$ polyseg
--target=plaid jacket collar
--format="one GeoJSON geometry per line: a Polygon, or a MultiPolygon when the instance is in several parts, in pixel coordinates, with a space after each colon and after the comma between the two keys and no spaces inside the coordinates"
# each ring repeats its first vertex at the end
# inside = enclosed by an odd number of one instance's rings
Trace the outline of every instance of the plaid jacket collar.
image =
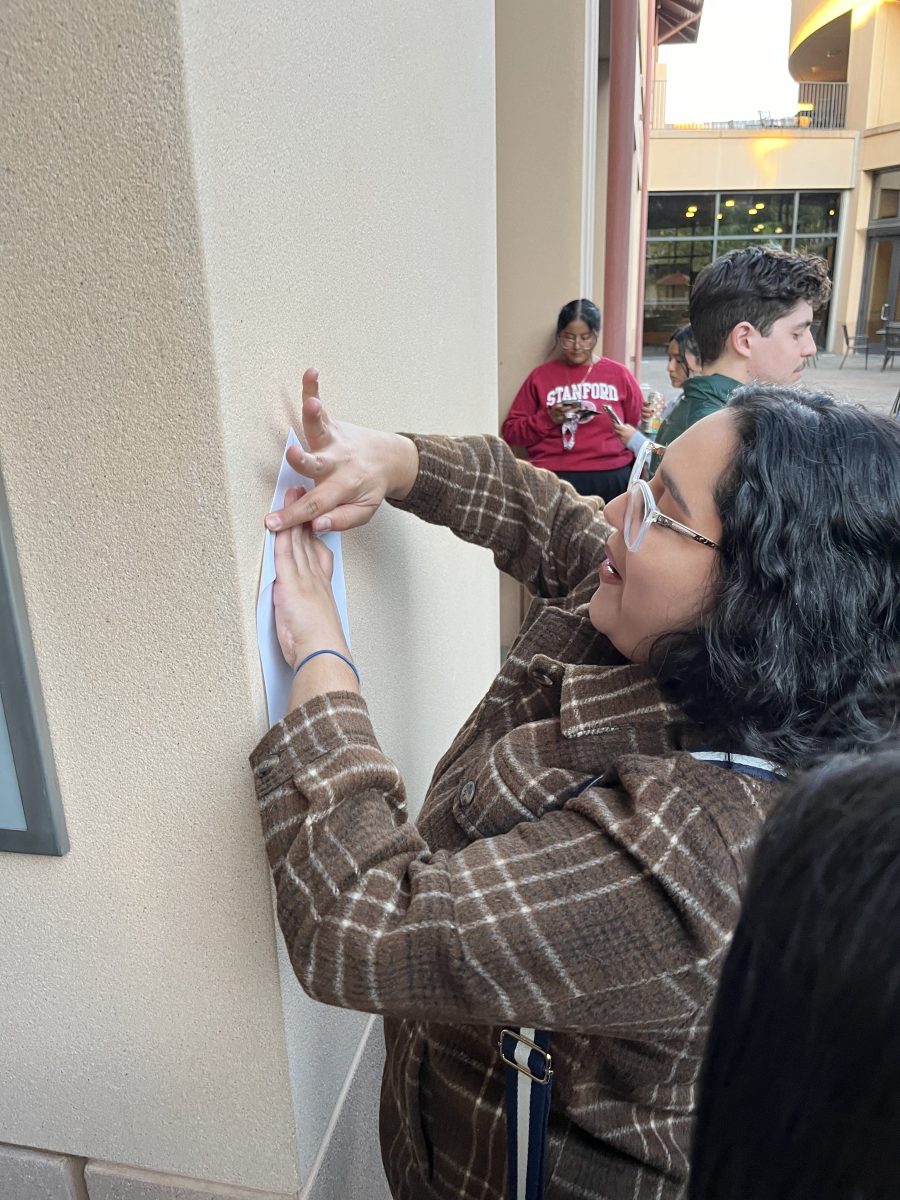
{"type": "Polygon", "coordinates": [[[606,760],[624,753],[659,755],[680,749],[695,748],[705,743],[701,730],[690,722],[678,707],[664,698],[647,667],[642,664],[615,665],[565,664],[547,656],[536,655],[531,664],[532,673],[546,674],[560,686],[560,725],[563,736],[568,739],[601,739],[606,760]]]}

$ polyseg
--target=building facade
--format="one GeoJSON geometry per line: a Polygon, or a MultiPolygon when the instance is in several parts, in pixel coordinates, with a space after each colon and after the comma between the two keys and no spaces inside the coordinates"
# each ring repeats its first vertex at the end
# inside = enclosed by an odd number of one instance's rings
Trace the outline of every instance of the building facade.
{"type": "MultiPolygon", "coordinates": [[[[72,0],[64,6],[9,0],[0,17],[5,56],[0,108],[5,171],[0,210],[8,267],[0,297],[3,326],[0,462],[27,629],[69,849],[66,854],[3,854],[0,1014],[0,1193],[21,1200],[158,1200],[185,1197],[373,1200],[384,1193],[376,1131],[381,1045],[377,1021],[310,1002],[291,975],[273,918],[269,879],[246,757],[267,724],[254,627],[262,526],[305,365],[320,367],[322,394],[337,416],[386,427],[457,433],[496,429],[525,373],[546,355],[558,307],[585,292],[606,307],[606,350],[632,363],[636,355],[649,74],[657,18],[673,37],[694,37],[701,0],[585,0],[562,9],[534,0],[362,4],[341,0],[215,5],[72,0]]],[[[400,763],[414,812],[438,758],[493,676],[501,643],[497,576],[488,555],[385,510],[373,527],[343,540],[354,648],[382,745],[400,763]]],[[[7,715],[24,706],[0,677],[7,715]]]]}
{"type": "MultiPolygon", "coordinates": [[[[254,622],[263,525],[306,365],[320,367],[322,394],[336,415],[388,428],[487,429],[496,427],[496,297],[494,12],[482,2],[376,5],[345,2],[180,4],[73,0],[62,7],[10,0],[0,14],[5,59],[0,104],[5,186],[0,193],[4,271],[0,459],[70,850],[63,856],[0,855],[0,1194],[20,1200],[144,1200],[303,1197],[372,1200],[385,1193],[376,1131],[382,1035],[374,1019],[310,1002],[285,966],[247,757],[267,724],[254,622]]],[[[486,555],[387,510],[372,528],[343,540],[354,649],[383,745],[402,767],[414,807],[439,756],[494,674],[499,644],[496,572],[486,555]]]]}
{"type": "Polygon", "coordinates": [[[674,127],[665,123],[665,78],[657,85],[650,159],[651,216],[648,226],[644,323],[646,341],[658,342],[669,316],[679,320],[685,315],[684,290],[704,263],[729,246],[759,241],[824,254],[831,267],[836,288],[830,306],[819,315],[818,344],[840,352],[844,347],[844,332],[868,335],[876,352],[884,349],[900,310],[900,80],[896,67],[900,50],[900,4],[895,0],[793,0],[788,64],[798,84],[796,110],[787,114],[762,114],[756,122],[716,121],[702,128],[674,127]]]}

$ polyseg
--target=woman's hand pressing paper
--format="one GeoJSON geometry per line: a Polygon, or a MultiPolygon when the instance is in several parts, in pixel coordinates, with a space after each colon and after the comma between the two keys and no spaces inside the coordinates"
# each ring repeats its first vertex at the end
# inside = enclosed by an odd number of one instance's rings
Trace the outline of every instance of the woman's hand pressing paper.
{"type": "Polygon", "coordinates": [[[385,498],[403,500],[412,488],[418,472],[418,452],[413,442],[405,437],[330,419],[318,394],[318,371],[309,368],[303,375],[302,396],[302,425],[307,448],[293,446],[287,450],[288,463],[299,473],[313,480],[315,487],[281,509],[267,515],[266,527],[275,531],[310,523],[314,532],[347,530],[367,523],[385,498]]]}

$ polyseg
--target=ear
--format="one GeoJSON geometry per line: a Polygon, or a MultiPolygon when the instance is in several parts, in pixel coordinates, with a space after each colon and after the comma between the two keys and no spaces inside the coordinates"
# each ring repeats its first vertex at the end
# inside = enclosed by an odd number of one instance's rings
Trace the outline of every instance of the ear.
{"type": "Polygon", "coordinates": [[[727,343],[730,349],[740,357],[749,358],[752,353],[753,342],[757,336],[757,329],[750,323],[745,321],[739,323],[733,328],[728,336],[727,343]]]}

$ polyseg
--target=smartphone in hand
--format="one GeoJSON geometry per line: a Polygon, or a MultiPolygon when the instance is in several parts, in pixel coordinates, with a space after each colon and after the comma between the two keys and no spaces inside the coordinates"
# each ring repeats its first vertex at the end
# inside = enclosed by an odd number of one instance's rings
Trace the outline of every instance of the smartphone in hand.
{"type": "Polygon", "coordinates": [[[607,404],[601,404],[604,411],[610,418],[614,425],[618,426],[622,426],[623,422],[617,413],[607,404]]]}

